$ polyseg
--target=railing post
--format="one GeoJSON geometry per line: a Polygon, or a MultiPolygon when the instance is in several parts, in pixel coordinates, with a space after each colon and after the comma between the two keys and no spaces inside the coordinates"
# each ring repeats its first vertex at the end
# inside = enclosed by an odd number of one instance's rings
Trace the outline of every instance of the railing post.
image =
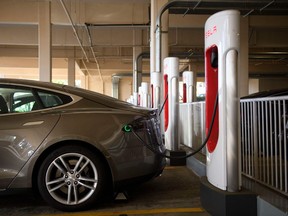
{"type": "Polygon", "coordinates": [[[258,120],[257,111],[257,102],[253,101],[253,114],[252,112],[253,120],[253,145],[254,153],[253,157],[254,161],[254,171],[255,169],[254,175],[253,177],[257,179],[259,178],[259,172],[258,155],[258,135],[257,118],[258,120]]]}

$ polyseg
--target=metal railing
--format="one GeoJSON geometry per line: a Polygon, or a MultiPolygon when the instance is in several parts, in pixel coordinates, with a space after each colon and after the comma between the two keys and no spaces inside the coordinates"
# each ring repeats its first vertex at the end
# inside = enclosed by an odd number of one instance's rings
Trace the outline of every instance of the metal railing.
{"type": "MultiPolygon", "coordinates": [[[[191,103],[181,103],[179,109],[180,113],[179,117],[180,125],[179,131],[181,132],[179,134],[180,138],[180,143],[185,145],[195,150],[199,148],[202,144],[205,139],[206,135],[205,134],[205,102],[193,102],[191,103]]],[[[202,153],[206,155],[206,148],[203,148],[202,153]]]]}
{"type": "Polygon", "coordinates": [[[288,147],[287,148],[288,128],[288,96],[283,97],[266,98],[252,99],[244,99],[240,101],[241,111],[241,144],[242,166],[242,174],[259,182],[287,196],[288,196],[288,192],[287,161],[288,157],[287,153],[288,147]]]}
{"type": "MultiPolygon", "coordinates": [[[[288,156],[288,96],[283,97],[266,98],[248,99],[241,99],[240,106],[241,115],[240,119],[241,129],[241,160],[242,174],[283,194],[288,197],[288,163],[287,165],[288,156]]],[[[205,138],[205,102],[196,102],[194,103],[180,104],[180,142],[185,145],[194,149],[197,149],[205,138]]],[[[204,148],[201,154],[207,154],[204,148]]]]}

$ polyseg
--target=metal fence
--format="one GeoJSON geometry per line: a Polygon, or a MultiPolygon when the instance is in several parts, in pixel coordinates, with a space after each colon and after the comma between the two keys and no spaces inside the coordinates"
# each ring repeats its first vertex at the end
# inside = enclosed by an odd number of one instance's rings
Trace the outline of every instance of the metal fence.
{"type": "MultiPolygon", "coordinates": [[[[205,102],[193,102],[191,103],[181,103],[179,108],[180,114],[179,116],[180,120],[180,129],[179,127],[180,134],[179,132],[180,138],[180,143],[185,145],[195,150],[199,148],[202,144],[206,136],[205,133],[205,102]]],[[[202,153],[206,155],[206,148],[203,148],[202,153]]]]}
{"type": "MultiPolygon", "coordinates": [[[[242,174],[283,194],[288,197],[288,170],[287,166],[288,154],[288,96],[283,97],[250,99],[242,99],[240,102],[241,118],[240,116],[241,132],[241,160],[242,174]]],[[[205,103],[201,102],[199,103],[180,104],[180,139],[181,143],[195,149],[200,146],[205,137],[205,103]]],[[[206,155],[205,149],[201,152],[206,155]]]]}
{"type": "Polygon", "coordinates": [[[241,143],[242,165],[242,173],[248,177],[253,179],[287,196],[288,196],[288,192],[287,161],[288,157],[287,153],[288,147],[287,148],[288,128],[288,96],[283,97],[268,98],[252,99],[245,99],[240,101],[241,111],[241,143]]]}

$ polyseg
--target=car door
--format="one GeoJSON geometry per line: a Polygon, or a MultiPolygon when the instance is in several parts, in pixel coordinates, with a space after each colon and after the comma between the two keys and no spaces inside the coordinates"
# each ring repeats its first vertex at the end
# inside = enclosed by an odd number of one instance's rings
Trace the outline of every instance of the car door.
{"type": "Polygon", "coordinates": [[[0,190],[5,189],[17,174],[22,175],[26,175],[19,172],[27,161],[51,131],[59,119],[59,114],[50,114],[40,105],[35,98],[35,91],[29,89],[15,88],[10,86],[9,88],[0,86],[0,95],[5,99],[8,108],[8,112],[0,113],[0,190]],[[37,106],[36,110],[32,109],[37,106]]]}

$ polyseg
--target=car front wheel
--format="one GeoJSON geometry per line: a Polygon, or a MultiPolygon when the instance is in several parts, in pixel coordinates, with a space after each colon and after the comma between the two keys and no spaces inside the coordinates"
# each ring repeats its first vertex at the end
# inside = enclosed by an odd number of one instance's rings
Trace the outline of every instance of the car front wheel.
{"type": "Polygon", "coordinates": [[[105,189],[105,184],[104,186],[106,176],[104,167],[102,162],[97,155],[85,148],[74,145],[70,145],[68,146],[64,146],[55,150],[45,158],[40,168],[38,176],[38,186],[40,193],[45,201],[55,208],[65,211],[76,211],[88,208],[97,200],[101,199],[101,195],[105,189]]]}

